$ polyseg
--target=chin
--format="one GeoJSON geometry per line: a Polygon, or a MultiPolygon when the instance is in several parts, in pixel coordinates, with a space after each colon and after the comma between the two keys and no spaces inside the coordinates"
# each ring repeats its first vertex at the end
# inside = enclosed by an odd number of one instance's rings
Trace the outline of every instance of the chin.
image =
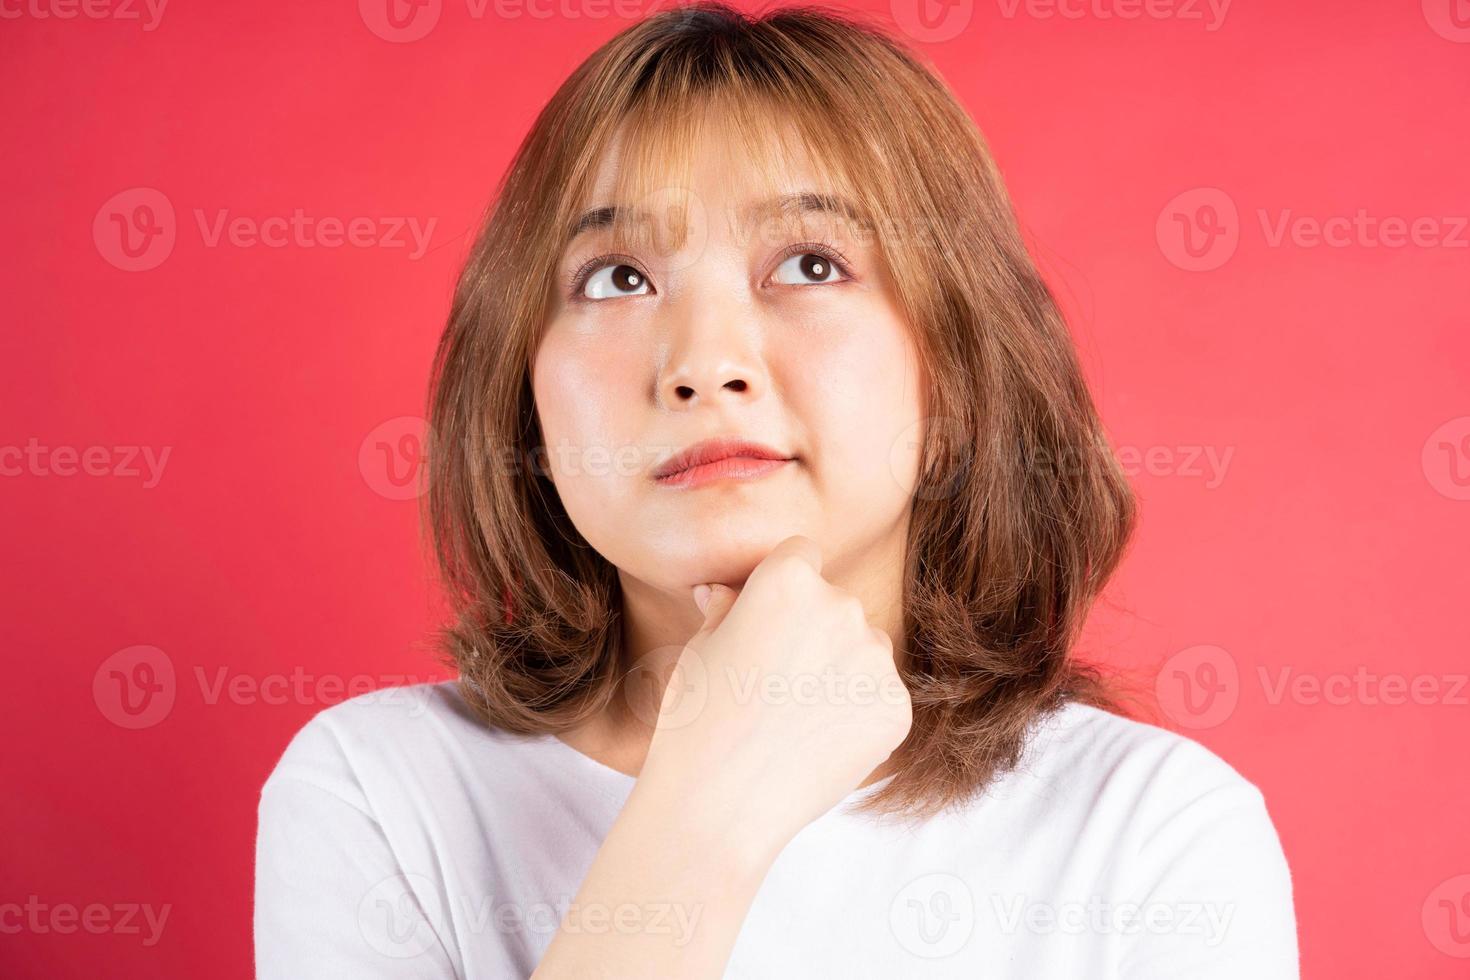
{"type": "Polygon", "coordinates": [[[691,540],[683,543],[697,546],[653,557],[660,580],[671,580],[676,588],[688,588],[701,582],[717,582],[737,589],[743,586],[752,571],[773,548],[787,537],[801,531],[773,532],[768,525],[757,532],[738,536],[712,532],[701,540],[691,540]]]}

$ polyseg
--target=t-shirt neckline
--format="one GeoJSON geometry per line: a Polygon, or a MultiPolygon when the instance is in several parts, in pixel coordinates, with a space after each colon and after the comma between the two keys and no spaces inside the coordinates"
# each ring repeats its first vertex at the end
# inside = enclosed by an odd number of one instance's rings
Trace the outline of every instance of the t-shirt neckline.
{"type": "Polygon", "coordinates": [[[626,792],[631,790],[637,780],[636,776],[620,771],[597,760],[565,742],[554,733],[547,733],[542,736],[543,742],[547,742],[555,752],[569,759],[581,769],[592,774],[597,778],[609,783],[626,792]]]}
{"type": "MultiPolygon", "coordinates": [[[[553,732],[541,735],[542,741],[548,743],[553,751],[571,760],[578,768],[593,774],[595,778],[609,784],[624,796],[631,791],[637,781],[637,777],[614,768],[590,756],[564,741],[553,732]]],[[[865,799],[883,789],[894,779],[896,774],[891,774],[867,786],[854,789],[838,803],[837,807],[865,799]]]]}

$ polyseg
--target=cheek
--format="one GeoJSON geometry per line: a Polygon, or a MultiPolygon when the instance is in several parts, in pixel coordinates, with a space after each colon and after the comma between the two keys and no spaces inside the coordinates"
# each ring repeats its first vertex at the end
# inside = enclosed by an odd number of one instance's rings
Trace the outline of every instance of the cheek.
{"type": "Polygon", "coordinates": [[[625,388],[627,372],[609,370],[606,357],[549,340],[538,354],[532,371],[532,387],[545,448],[544,464],[569,512],[617,494],[617,488],[638,465],[638,445],[631,439],[633,407],[625,388]]]}
{"type": "Polygon", "coordinates": [[[911,493],[916,479],[926,397],[925,384],[916,352],[901,321],[873,323],[871,319],[864,328],[810,356],[803,398],[810,399],[808,410],[802,414],[809,420],[811,441],[817,448],[819,476],[834,495],[860,497],[871,500],[906,497],[911,493]]]}

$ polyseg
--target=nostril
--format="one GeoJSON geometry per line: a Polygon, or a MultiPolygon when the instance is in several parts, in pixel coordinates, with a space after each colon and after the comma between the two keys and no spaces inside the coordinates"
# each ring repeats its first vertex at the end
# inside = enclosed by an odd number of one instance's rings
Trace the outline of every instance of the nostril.
{"type": "MultiPolygon", "coordinates": [[[[685,385],[677,385],[674,390],[677,396],[682,399],[687,400],[695,396],[695,391],[692,387],[685,385]]],[[[739,392],[747,391],[748,383],[740,379],[736,379],[725,383],[724,388],[730,389],[739,392]]]]}

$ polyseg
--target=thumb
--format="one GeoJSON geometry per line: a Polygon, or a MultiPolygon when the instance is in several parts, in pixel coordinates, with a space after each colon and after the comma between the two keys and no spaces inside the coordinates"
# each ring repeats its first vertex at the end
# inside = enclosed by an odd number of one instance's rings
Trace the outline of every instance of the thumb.
{"type": "Polygon", "coordinates": [[[700,631],[706,633],[711,632],[718,627],[728,613],[738,596],[737,592],[729,587],[718,583],[710,583],[694,587],[694,600],[706,619],[700,631]]]}

